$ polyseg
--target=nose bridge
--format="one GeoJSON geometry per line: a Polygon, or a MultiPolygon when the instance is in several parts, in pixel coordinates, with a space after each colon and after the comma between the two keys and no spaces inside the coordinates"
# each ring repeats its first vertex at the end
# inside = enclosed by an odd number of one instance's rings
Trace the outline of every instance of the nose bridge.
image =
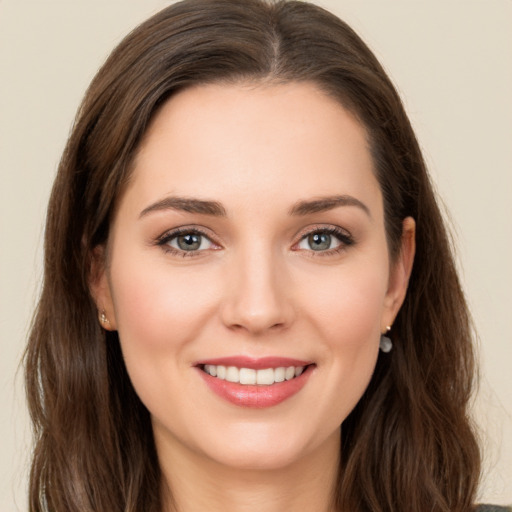
{"type": "Polygon", "coordinates": [[[286,291],[286,273],[280,255],[267,243],[249,243],[236,252],[228,270],[230,285],[223,312],[225,324],[231,327],[243,328],[254,333],[262,332],[270,328],[283,327],[291,322],[293,308],[286,291]]]}

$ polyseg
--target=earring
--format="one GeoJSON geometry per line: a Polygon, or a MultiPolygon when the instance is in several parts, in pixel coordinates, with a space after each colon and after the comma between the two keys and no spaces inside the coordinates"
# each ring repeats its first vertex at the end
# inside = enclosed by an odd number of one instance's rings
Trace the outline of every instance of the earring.
{"type": "Polygon", "coordinates": [[[384,335],[391,330],[391,326],[387,326],[386,329],[385,333],[381,334],[381,336],[379,346],[380,350],[384,353],[388,353],[392,350],[393,346],[391,339],[388,336],[384,335]]]}
{"type": "Polygon", "coordinates": [[[106,325],[110,326],[110,322],[107,317],[106,314],[105,309],[101,310],[99,317],[101,325],[106,325]]]}

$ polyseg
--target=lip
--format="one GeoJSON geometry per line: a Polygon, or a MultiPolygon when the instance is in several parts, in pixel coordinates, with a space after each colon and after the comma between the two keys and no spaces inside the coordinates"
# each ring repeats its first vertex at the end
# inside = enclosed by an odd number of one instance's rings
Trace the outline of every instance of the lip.
{"type": "Polygon", "coordinates": [[[195,363],[194,366],[214,365],[233,366],[240,368],[260,369],[284,367],[295,366],[307,366],[313,364],[313,361],[308,361],[283,357],[271,356],[260,358],[254,358],[247,356],[230,356],[219,358],[202,360],[195,363]]]}
{"type": "Polygon", "coordinates": [[[244,356],[236,356],[223,358],[211,359],[198,362],[195,366],[199,374],[210,390],[223,399],[237,406],[242,407],[260,409],[275,406],[290,398],[299,392],[307,382],[315,367],[313,363],[302,360],[279,357],[251,358],[244,356]],[[201,369],[204,364],[231,366],[242,368],[260,369],[293,366],[302,366],[306,367],[301,375],[290,380],[268,385],[245,385],[229,382],[212,376],[201,369]]]}

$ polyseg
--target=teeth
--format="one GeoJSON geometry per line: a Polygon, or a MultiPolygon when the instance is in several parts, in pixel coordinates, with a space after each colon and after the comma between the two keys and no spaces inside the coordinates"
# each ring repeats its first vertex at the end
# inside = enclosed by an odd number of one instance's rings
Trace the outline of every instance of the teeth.
{"type": "Polygon", "coordinates": [[[217,369],[217,377],[223,380],[225,380],[226,374],[226,367],[220,365],[216,367],[217,369]]]}
{"type": "Polygon", "coordinates": [[[286,368],[285,373],[285,378],[286,380],[290,380],[295,377],[295,367],[291,366],[291,367],[286,368]]]}
{"type": "Polygon", "coordinates": [[[229,382],[238,382],[240,381],[239,374],[239,369],[231,366],[232,367],[227,367],[226,372],[225,380],[229,382]]]}
{"type": "Polygon", "coordinates": [[[242,384],[248,385],[252,385],[256,384],[257,380],[257,374],[256,370],[252,369],[245,368],[241,368],[239,372],[240,380],[238,381],[242,384]]]}
{"type": "Polygon", "coordinates": [[[257,384],[262,385],[270,385],[274,383],[275,382],[274,375],[274,369],[270,368],[268,369],[261,369],[256,371],[257,384]]]}
{"type": "Polygon", "coordinates": [[[229,382],[238,383],[245,385],[270,385],[292,379],[301,375],[306,367],[301,366],[295,367],[294,366],[262,369],[257,370],[248,368],[239,368],[232,366],[227,367],[220,365],[204,365],[204,371],[210,375],[229,382]]]}
{"type": "Polygon", "coordinates": [[[283,367],[279,367],[274,370],[274,381],[277,382],[283,382],[285,379],[285,370],[287,370],[283,367]]]}

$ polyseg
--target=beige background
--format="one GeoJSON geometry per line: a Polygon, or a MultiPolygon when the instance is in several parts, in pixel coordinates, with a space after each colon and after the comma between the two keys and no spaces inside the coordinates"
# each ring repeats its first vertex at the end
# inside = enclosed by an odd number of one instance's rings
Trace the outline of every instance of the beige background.
{"type": "MultiPolygon", "coordinates": [[[[441,195],[451,213],[465,286],[481,337],[482,383],[475,409],[478,423],[482,426],[486,474],[481,487],[481,500],[512,504],[512,180],[512,0],[357,0],[325,0],[318,2],[349,21],[375,51],[401,91],[441,195]]],[[[90,79],[116,42],[132,27],[167,3],[159,0],[0,0],[0,389],[0,512],[26,511],[25,494],[30,442],[28,421],[18,366],[41,275],[41,244],[45,207],[54,173],[76,109],[90,79]]]]}

